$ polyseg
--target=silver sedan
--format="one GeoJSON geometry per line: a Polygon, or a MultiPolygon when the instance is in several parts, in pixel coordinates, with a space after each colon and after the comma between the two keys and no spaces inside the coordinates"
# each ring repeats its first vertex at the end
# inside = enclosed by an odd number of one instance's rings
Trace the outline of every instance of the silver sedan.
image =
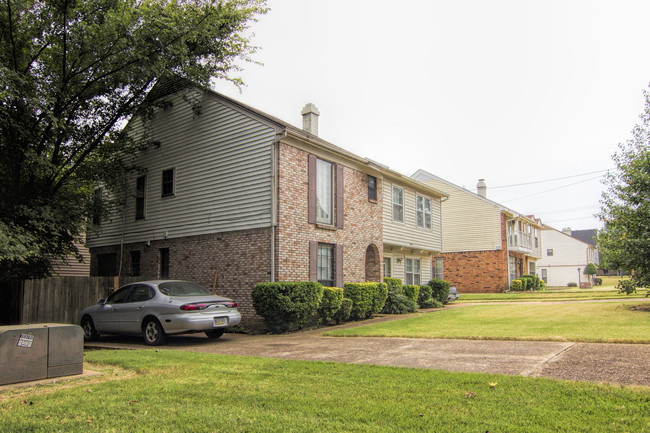
{"type": "Polygon", "coordinates": [[[214,294],[210,291],[191,282],[160,280],[133,283],[122,287],[114,292],[107,299],[100,299],[96,305],[84,309],[79,315],[80,324],[84,331],[84,337],[86,341],[96,340],[100,334],[120,334],[143,335],[147,345],[163,345],[167,335],[195,332],[204,332],[210,338],[220,338],[226,328],[240,324],[241,316],[234,301],[214,294]]]}

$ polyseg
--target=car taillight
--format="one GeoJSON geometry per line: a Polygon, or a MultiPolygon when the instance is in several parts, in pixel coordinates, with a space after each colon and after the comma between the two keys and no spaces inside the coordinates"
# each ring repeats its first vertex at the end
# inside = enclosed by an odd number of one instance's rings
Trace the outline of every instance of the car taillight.
{"type": "Polygon", "coordinates": [[[223,305],[228,308],[235,308],[237,307],[237,303],[235,302],[226,302],[221,305],[223,305]]]}
{"type": "Polygon", "coordinates": [[[180,307],[181,310],[190,311],[198,310],[202,310],[208,308],[209,304],[198,304],[195,303],[191,304],[185,304],[180,307]]]}

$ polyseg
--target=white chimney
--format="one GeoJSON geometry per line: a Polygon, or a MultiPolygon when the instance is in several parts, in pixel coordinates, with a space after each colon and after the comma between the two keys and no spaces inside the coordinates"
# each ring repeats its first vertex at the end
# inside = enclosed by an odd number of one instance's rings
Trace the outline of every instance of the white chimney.
{"type": "Polygon", "coordinates": [[[479,179],[479,181],[477,185],[477,194],[482,197],[486,197],[487,185],[484,180],[485,179],[479,179]]]}
{"type": "Polygon", "coordinates": [[[303,119],[303,130],[317,136],[318,134],[318,117],[320,113],[316,106],[312,103],[307,103],[301,112],[303,119]]]}
{"type": "Polygon", "coordinates": [[[563,228],[562,231],[563,233],[568,235],[571,236],[572,234],[572,229],[569,227],[565,228],[563,228]]]}

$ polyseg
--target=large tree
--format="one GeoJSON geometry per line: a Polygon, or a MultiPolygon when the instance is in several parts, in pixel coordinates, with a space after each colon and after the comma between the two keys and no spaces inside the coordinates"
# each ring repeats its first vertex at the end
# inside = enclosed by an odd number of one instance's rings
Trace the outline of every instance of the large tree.
{"type": "Polygon", "coordinates": [[[599,232],[598,241],[602,264],[607,268],[634,271],[633,281],[639,286],[650,286],[650,94],[645,92],[645,109],[640,117],[641,122],[634,127],[631,139],[619,145],[619,149],[613,157],[616,167],[615,171],[609,173],[606,178],[607,189],[603,192],[599,217],[604,222],[604,228],[599,232]]]}
{"type": "Polygon", "coordinates": [[[227,79],[239,85],[237,60],[248,60],[255,51],[245,33],[249,22],[267,11],[263,0],[1,0],[0,5],[0,278],[32,278],[48,275],[51,269],[49,260],[77,253],[72,241],[79,237],[99,205],[95,191],[98,185],[112,186],[127,167],[123,166],[124,156],[152,144],[145,134],[136,141],[125,131],[124,124],[135,115],[146,117],[165,95],[187,84],[207,88],[211,79],[227,79]]]}

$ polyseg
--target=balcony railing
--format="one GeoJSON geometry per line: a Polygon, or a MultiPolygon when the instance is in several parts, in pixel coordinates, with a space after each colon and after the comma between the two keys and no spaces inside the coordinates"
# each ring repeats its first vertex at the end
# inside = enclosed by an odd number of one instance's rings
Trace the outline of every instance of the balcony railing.
{"type": "Polygon", "coordinates": [[[519,249],[523,251],[532,251],[533,247],[533,237],[529,234],[520,231],[516,231],[509,234],[508,239],[508,244],[509,248],[514,249],[519,249]]]}

